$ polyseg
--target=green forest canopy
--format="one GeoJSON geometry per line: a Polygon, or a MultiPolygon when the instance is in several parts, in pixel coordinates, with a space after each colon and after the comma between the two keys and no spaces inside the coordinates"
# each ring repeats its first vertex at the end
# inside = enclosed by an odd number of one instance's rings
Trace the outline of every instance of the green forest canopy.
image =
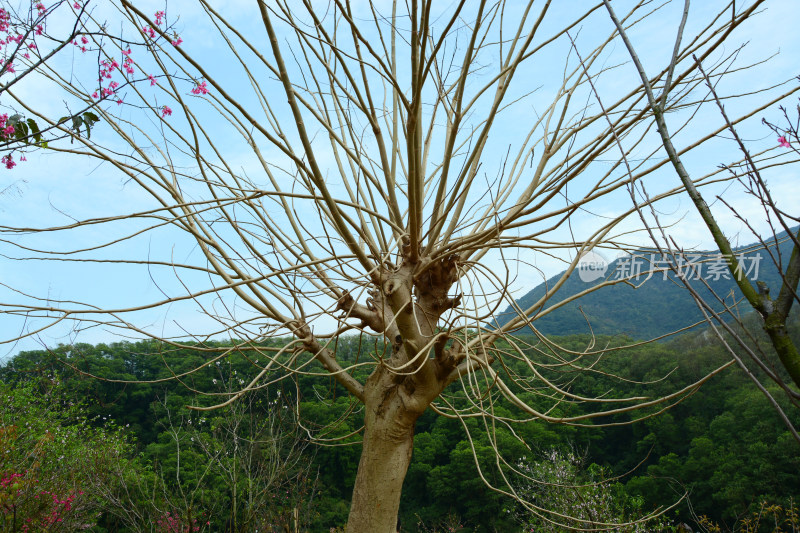
{"type": "MultiPolygon", "coordinates": [[[[492,445],[510,462],[540,463],[552,449],[582,457],[583,480],[623,475],[608,486],[621,513],[642,515],[659,506],[670,506],[688,491],[688,498],[668,517],[689,523],[700,515],[728,525],[765,501],[783,504],[800,496],[800,451],[761,394],[734,368],[720,374],[671,410],[634,424],[603,428],[556,426],[537,421],[515,426],[513,431],[533,448],[527,449],[509,430],[498,428],[496,444],[489,441],[476,418],[465,422],[474,426],[472,445],[466,440],[460,421],[426,413],[418,422],[413,461],[405,482],[401,514],[404,531],[414,531],[420,522],[431,527],[445,518],[477,531],[511,531],[521,526],[513,502],[490,490],[477,474],[472,446],[487,480],[498,475],[492,445]]],[[[150,381],[170,378],[208,361],[202,350],[171,350],[153,341],[148,342],[63,346],[51,351],[24,351],[8,361],[1,371],[4,392],[41,379],[60,381],[63,397],[81,402],[80,417],[101,428],[110,419],[128,442],[127,455],[140,471],[169,480],[180,479],[185,490],[202,485],[194,505],[208,520],[212,531],[232,530],[232,514],[237,498],[240,515],[259,471],[242,471],[238,494],[229,481],[213,473],[200,475],[209,459],[191,438],[224,449],[226,435],[221,431],[234,412],[256,412],[276,424],[269,435],[280,433],[300,444],[280,451],[287,457],[296,452],[314,460],[308,470],[295,463],[265,492],[288,495],[282,500],[269,502],[271,523],[291,522],[293,509],[302,505],[303,519],[310,531],[327,531],[346,522],[349,497],[360,452],[357,435],[346,439],[351,445],[303,447],[308,434],[296,431],[297,423],[326,439],[358,432],[358,421],[344,416],[355,404],[333,380],[293,379],[251,394],[241,405],[207,413],[186,410],[185,405],[208,405],[218,398],[196,395],[193,390],[225,391],[249,371],[257,355],[241,352],[177,380],[134,384],[109,381],[105,379],[150,381]],[[182,464],[175,463],[179,440],[183,450],[182,464]],[[277,418],[263,415],[276,409],[287,414],[277,418]]],[[[664,343],[649,344],[607,355],[607,370],[624,369],[631,379],[659,383],[644,386],[631,383],[629,391],[600,374],[575,376],[594,394],[663,394],[693,381],[726,360],[723,350],[698,331],[664,343]]],[[[336,356],[352,362],[366,348],[353,336],[340,340],[336,356]]],[[[107,512],[100,515],[97,530],[125,530],[119,517],[107,512]]],[[[559,338],[564,348],[581,348],[589,340],[584,335],[559,338]]],[[[243,435],[254,435],[265,428],[241,427],[243,435]]],[[[622,339],[606,338],[599,340],[612,346],[622,339]]],[[[629,415],[619,415],[614,421],[627,421],[629,415]]]]}

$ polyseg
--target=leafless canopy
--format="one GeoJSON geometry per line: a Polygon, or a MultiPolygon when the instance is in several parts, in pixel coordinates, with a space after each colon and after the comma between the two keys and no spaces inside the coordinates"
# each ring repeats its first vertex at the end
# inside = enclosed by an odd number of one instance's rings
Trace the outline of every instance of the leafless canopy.
{"type": "MultiPolygon", "coordinates": [[[[642,81],[623,55],[618,33],[603,5],[578,2],[347,2],[254,2],[244,18],[229,19],[207,0],[198,1],[209,46],[189,40],[174,47],[174,32],[199,27],[197,13],[167,13],[165,25],[129,1],[121,0],[112,14],[94,10],[85,30],[101,58],[133,57],[136,74],[113,73],[121,84],[115,96],[96,106],[101,121],[90,136],[73,134],[73,144],[50,149],[98,162],[97,180],[122,175],[138,210],[107,204],[107,214],[49,227],[2,226],[4,245],[14,257],[119,267],[124,276],[151,275],[162,295],[136,306],[112,308],[18,292],[0,311],[26,320],[26,329],[8,343],[69,322],[81,329],[97,325],[180,345],[188,338],[209,352],[209,365],[235,348],[203,347],[206,340],[225,337],[264,353],[248,384],[221,404],[290,374],[316,373],[315,360],[366,407],[364,445],[349,529],[377,531],[356,508],[371,505],[369,493],[391,500],[392,484],[370,485],[384,468],[400,469],[411,444],[392,452],[384,441],[405,442],[417,417],[430,406],[447,417],[491,417],[500,398],[515,408],[520,420],[538,419],[580,425],[607,414],[675,403],[698,384],[659,398],[590,398],[546,376],[555,368],[590,372],[605,350],[592,344],[576,354],[541,336],[535,351],[509,335],[583,293],[561,300],[557,294],[585,250],[599,247],[620,252],[634,248],[637,210],[680,194],[682,185],[664,170],[670,163],[656,139],[652,112],[642,81]],[[551,256],[563,260],[567,273],[538,301],[498,327],[497,316],[519,296],[537,263],[551,256]],[[150,325],[151,312],[192,304],[216,325],[166,334],[150,325]],[[336,340],[353,333],[378,347],[356,363],[336,359],[336,340]],[[574,402],[597,406],[586,415],[567,417],[552,415],[555,406],[574,402]],[[638,183],[657,179],[647,198],[630,201],[638,183]],[[447,401],[450,384],[470,401],[466,410],[447,401]],[[523,360],[530,372],[523,377],[507,370],[506,362],[523,360]],[[523,400],[519,390],[550,402],[547,410],[523,400]],[[262,341],[277,337],[291,338],[281,348],[264,348],[262,341]],[[43,234],[66,236],[48,247],[36,246],[43,234]],[[358,367],[367,367],[372,376],[364,383],[353,377],[358,367]],[[368,459],[378,449],[386,467],[368,459]]],[[[735,47],[723,46],[765,2],[721,4],[710,18],[690,17],[687,32],[669,3],[640,2],[618,7],[623,27],[640,38],[672,21],[664,70],[648,72],[650,87],[669,87],[662,102],[681,154],[698,152],[727,125],[704,119],[705,82],[692,55],[701,58],[712,80],[737,72],[735,47]]],[[[96,84],[48,63],[38,71],[70,101],[92,104],[96,84]]],[[[736,124],[789,94],[793,89],[777,85],[763,91],[736,124]]],[[[50,126],[59,123],[17,94],[15,105],[50,126]]],[[[730,178],[713,169],[695,180],[697,186],[730,178]]],[[[625,281],[609,280],[586,291],[625,281]]]]}

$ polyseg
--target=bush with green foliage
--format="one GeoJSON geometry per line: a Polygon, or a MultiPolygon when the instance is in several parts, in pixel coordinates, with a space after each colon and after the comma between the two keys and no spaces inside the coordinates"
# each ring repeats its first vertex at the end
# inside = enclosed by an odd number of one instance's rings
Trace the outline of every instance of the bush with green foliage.
{"type": "Polygon", "coordinates": [[[118,465],[131,453],[131,449],[120,429],[107,419],[89,420],[82,414],[83,406],[68,395],[58,383],[47,380],[37,380],[10,385],[0,382],[0,396],[3,407],[0,414],[0,530],[12,532],[68,532],[87,529],[95,524],[106,504],[93,490],[99,484],[113,488],[118,482],[116,475],[118,465]]]}
{"type": "Polygon", "coordinates": [[[644,500],[629,497],[621,483],[608,479],[603,469],[594,463],[584,468],[585,458],[573,452],[563,452],[555,448],[547,452],[541,460],[531,462],[523,457],[516,466],[524,480],[515,488],[518,494],[528,505],[507,509],[523,527],[524,532],[558,532],[575,529],[603,530],[607,528],[624,533],[638,533],[670,531],[669,522],[664,515],[649,516],[643,509],[644,500]]]}

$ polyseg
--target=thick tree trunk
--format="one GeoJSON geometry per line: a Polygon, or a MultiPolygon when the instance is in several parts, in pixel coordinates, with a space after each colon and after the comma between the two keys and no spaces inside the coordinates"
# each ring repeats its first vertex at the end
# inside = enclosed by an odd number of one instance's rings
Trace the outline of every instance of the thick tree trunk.
{"type": "Polygon", "coordinates": [[[396,529],[402,486],[412,456],[413,440],[413,428],[403,439],[393,438],[387,439],[381,430],[366,433],[353,493],[350,513],[346,529],[347,533],[394,533],[396,529]]]}
{"type": "Polygon", "coordinates": [[[363,447],[352,497],[351,506],[346,533],[395,533],[402,487],[412,455],[415,423],[424,408],[416,403],[404,389],[404,385],[395,383],[394,377],[379,369],[368,380],[365,386],[365,425],[363,447]]]}
{"type": "Polygon", "coordinates": [[[457,255],[433,263],[427,261],[403,263],[400,267],[383,272],[377,289],[371,292],[371,304],[366,307],[357,305],[349,294],[342,297],[338,307],[349,314],[358,316],[377,332],[381,332],[392,347],[392,356],[378,365],[363,386],[363,401],[365,408],[365,423],[363,448],[355,483],[346,533],[393,533],[397,531],[397,520],[403,483],[412,455],[415,425],[418,418],[441,392],[455,366],[455,359],[445,348],[447,337],[436,343],[436,326],[442,312],[458,304],[458,299],[446,296],[456,277],[457,255]]]}

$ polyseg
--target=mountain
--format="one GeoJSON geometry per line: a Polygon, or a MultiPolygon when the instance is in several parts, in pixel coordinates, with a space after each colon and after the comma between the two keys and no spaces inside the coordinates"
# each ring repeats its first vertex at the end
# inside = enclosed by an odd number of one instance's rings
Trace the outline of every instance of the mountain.
{"type": "MultiPolygon", "coordinates": [[[[550,335],[567,335],[592,332],[599,335],[623,334],[638,339],[654,338],[686,327],[703,319],[703,315],[683,283],[671,272],[655,272],[648,278],[645,274],[633,280],[631,284],[621,283],[601,288],[539,318],[535,315],[550,306],[601,282],[648,270],[654,260],[656,267],[667,265],[654,250],[642,250],[633,255],[617,259],[608,264],[604,275],[592,281],[593,268],[599,268],[594,275],[600,274],[604,265],[583,261],[584,270],[575,269],[556,296],[531,314],[534,326],[542,333],[550,335]]],[[[708,302],[715,302],[715,309],[722,310],[722,304],[712,297],[703,282],[728,303],[741,298],[741,294],[725,266],[724,260],[718,252],[687,252],[681,261],[694,289],[708,302]]],[[[744,257],[743,270],[748,279],[766,283],[775,298],[780,287],[781,278],[771,256],[778,257],[773,239],[766,250],[760,243],[735,248],[735,253],[744,257]]],[[[564,271],[538,286],[517,300],[516,305],[523,310],[529,308],[544,295],[547,287],[553,287],[564,271]]],[[[785,267],[791,253],[793,241],[783,232],[778,235],[777,249],[785,267]]],[[[510,305],[498,318],[499,325],[507,323],[515,314],[510,305]]],[[[752,310],[746,301],[739,304],[739,313],[744,314],[752,310]]],[[[529,333],[529,327],[519,333],[529,333]]],[[[791,231],[796,235],[798,227],[791,231]]]]}

